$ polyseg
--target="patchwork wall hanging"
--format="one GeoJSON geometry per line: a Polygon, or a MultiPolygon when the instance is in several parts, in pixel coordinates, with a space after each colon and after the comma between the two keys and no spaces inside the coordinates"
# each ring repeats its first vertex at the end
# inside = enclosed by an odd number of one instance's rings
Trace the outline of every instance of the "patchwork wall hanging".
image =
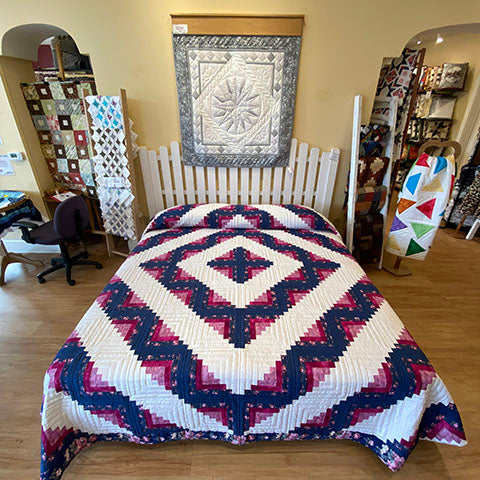
{"type": "Polygon", "coordinates": [[[83,91],[87,90],[90,94],[97,94],[94,81],[64,81],[49,82],[21,83],[23,94],[39,139],[44,157],[55,183],[69,188],[86,192],[92,196],[96,196],[94,176],[91,158],[92,154],[87,135],[87,123],[83,103],[83,91]]]}
{"type": "Polygon", "coordinates": [[[404,183],[399,199],[395,216],[386,243],[386,250],[394,255],[424,260],[432,243],[444,213],[452,189],[455,176],[455,163],[453,157],[430,156],[424,153],[417,160],[412,167],[404,183]]]}
{"type": "Polygon", "coordinates": [[[292,133],[301,36],[227,35],[173,35],[173,42],[180,117],[183,156],[185,163],[190,165],[260,167],[287,166],[292,133]]]}
{"type": "Polygon", "coordinates": [[[454,90],[459,91],[464,90],[468,71],[469,63],[444,63],[443,66],[441,78],[438,87],[439,90],[454,90]]]}
{"type": "Polygon", "coordinates": [[[411,88],[414,78],[414,72],[418,61],[419,51],[413,50],[407,48],[402,51],[402,55],[398,58],[394,58],[389,66],[381,70],[376,92],[377,97],[383,99],[388,99],[394,97],[398,99],[396,131],[396,137],[395,142],[398,144],[401,140],[402,133],[406,124],[407,114],[411,96],[411,88]]]}
{"type": "Polygon", "coordinates": [[[88,106],[88,121],[91,134],[91,140],[94,153],[93,161],[96,178],[97,190],[104,226],[106,232],[127,239],[138,240],[138,230],[136,224],[136,217],[135,188],[132,169],[133,169],[132,161],[136,155],[138,148],[135,143],[136,135],[131,131],[132,121],[125,116],[122,106],[122,98],[118,96],[87,96],[85,100],[88,106]]]}

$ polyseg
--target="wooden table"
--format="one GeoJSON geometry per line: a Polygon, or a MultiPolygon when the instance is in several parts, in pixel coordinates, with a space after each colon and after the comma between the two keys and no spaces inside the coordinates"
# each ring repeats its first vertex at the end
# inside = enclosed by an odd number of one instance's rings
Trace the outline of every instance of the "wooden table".
{"type": "MultiPolygon", "coordinates": [[[[21,192],[7,191],[1,191],[0,202],[0,234],[7,228],[10,226],[11,222],[7,219],[8,215],[16,210],[19,210],[18,215],[14,217],[14,221],[20,220],[22,218],[31,218],[31,211],[22,213],[21,208],[27,206],[27,201],[34,208],[28,196],[21,192]],[[13,198],[10,202],[7,197],[10,192],[13,198]],[[2,222],[3,218],[6,221],[2,222]]],[[[31,259],[21,254],[10,252],[8,252],[2,240],[0,238],[0,286],[5,284],[4,278],[7,266],[12,263],[23,263],[40,266],[43,265],[43,262],[31,259]]]]}

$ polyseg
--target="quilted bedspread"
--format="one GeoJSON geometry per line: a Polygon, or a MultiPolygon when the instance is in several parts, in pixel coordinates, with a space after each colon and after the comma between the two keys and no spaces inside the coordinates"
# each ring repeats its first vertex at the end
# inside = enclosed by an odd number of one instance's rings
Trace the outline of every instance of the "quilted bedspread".
{"type": "Polygon", "coordinates": [[[466,443],[460,416],[446,387],[393,310],[352,257],[333,226],[312,209],[291,205],[247,206],[212,204],[180,206],[163,211],[152,220],[142,239],[81,320],[46,372],[42,413],[41,479],[58,479],[77,452],[97,441],[126,441],[151,444],[184,439],[216,439],[238,444],[257,441],[318,439],[350,439],[368,447],[392,470],[399,470],[420,438],[459,446],[466,443]]]}

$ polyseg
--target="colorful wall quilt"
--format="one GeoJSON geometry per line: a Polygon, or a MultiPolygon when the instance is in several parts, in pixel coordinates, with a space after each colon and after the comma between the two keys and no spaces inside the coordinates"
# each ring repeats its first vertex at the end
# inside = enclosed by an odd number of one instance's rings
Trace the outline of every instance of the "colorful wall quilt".
{"type": "Polygon", "coordinates": [[[76,454],[97,441],[123,441],[152,444],[183,439],[215,439],[239,445],[257,441],[327,439],[349,439],[369,447],[392,471],[400,468],[420,438],[453,445],[466,444],[460,416],[447,389],[396,314],[353,259],[335,229],[324,217],[305,207],[290,205],[265,205],[253,206],[206,204],[175,207],[162,212],[153,219],[136,248],[107,285],[64,344],[45,375],[42,417],[41,479],[57,480],[76,454]]]}
{"type": "Polygon", "coordinates": [[[455,162],[453,157],[430,156],[424,153],[415,162],[406,178],[399,197],[396,213],[386,243],[386,250],[394,255],[424,260],[432,243],[448,202],[455,178],[455,162]]]}
{"type": "Polygon", "coordinates": [[[186,164],[206,166],[231,166],[254,167],[287,166],[292,133],[298,65],[301,37],[293,36],[247,36],[185,35],[173,35],[183,157],[186,164]]]}
{"type": "MultiPolygon", "coordinates": [[[[112,234],[120,236],[126,239],[137,239],[134,210],[134,197],[132,191],[131,175],[126,142],[126,137],[133,123],[130,119],[124,119],[121,100],[120,96],[87,96],[88,112],[91,118],[92,140],[95,152],[93,159],[97,186],[97,190],[105,231],[112,234]],[[124,125],[129,122],[127,130],[124,125]]],[[[131,136],[133,147],[132,155],[136,155],[138,148],[135,143],[136,135],[132,131],[131,136]]]]}
{"type": "Polygon", "coordinates": [[[394,97],[398,98],[398,102],[395,143],[399,145],[406,123],[407,115],[411,97],[411,85],[414,79],[414,74],[418,58],[419,51],[406,48],[403,51],[401,56],[392,60],[389,66],[381,70],[376,93],[377,98],[382,99],[388,99],[394,97]]]}
{"type": "Polygon", "coordinates": [[[66,187],[83,191],[95,197],[95,183],[93,169],[91,160],[92,154],[88,139],[87,126],[83,103],[83,90],[87,90],[91,94],[97,94],[94,81],[70,81],[62,82],[53,82],[22,83],[22,90],[40,142],[42,151],[53,179],[58,184],[66,187]]]}

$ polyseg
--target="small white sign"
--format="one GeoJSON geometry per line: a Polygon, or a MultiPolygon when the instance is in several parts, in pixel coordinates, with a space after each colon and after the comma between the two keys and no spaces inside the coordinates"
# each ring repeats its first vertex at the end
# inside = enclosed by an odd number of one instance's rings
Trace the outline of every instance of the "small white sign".
{"type": "Polygon", "coordinates": [[[0,175],[15,175],[14,169],[13,169],[11,161],[8,155],[0,155],[0,175]]]}
{"type": "Polygon", "coordinates": [[[105,177],[104,180],[104,185],[105,187],[114,188],[124,188],[124,179],[121,177],[105,177]]]}
{"type": "Polygon", "coordinates": [[[173,24],[172,26],[173,34],[188,34],[188,25],[186,24],[173,24]]]}

